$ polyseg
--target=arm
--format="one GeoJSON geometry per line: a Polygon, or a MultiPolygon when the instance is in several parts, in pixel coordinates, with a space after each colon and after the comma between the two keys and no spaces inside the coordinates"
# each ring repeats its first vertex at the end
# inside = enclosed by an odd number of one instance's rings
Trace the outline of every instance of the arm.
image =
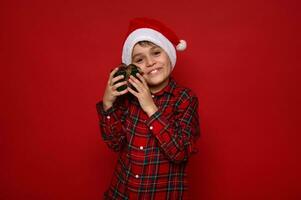
{"type": "Polygon", "coordinates": [[[100,128],[102,137],[104,141],[109,147],[115,151],[120,151],[123,145],[125,138],[124,133],[122,129],[122,124],[124,120],[125,112],[126,110],[123,103],[125,103],[122,97],[118,98],[116,97],[123,95],[128,92],[127,89],[119,92],[117,88],[128,83],[125,81],[119,81],[124,78],[122,74],[115,77],[114,78],[114,74],[118,71],[118,67],[111,71],[105,90],[102,101],[101,101],[96,104],[96,108],[98,113],[99,121],[100,128]]]}
{"type": "Polygon", "coordinates": [[[148,119],[147,124],[150,130],[158,142],[165,155],[173,162],[178,163],[182,162],[187,161],[189,156],[196,151],[195,147],[195,143],[200,134],[199,122],[198,109],[198,100],[196,96],[182,95],[179,100],[176,110],[177,112],[173,114],[172,118],[167,120],[162,114],[160,110],[157,111],[148,119]]]}
{"type": "Polygon", "coordinates": [[[119,98],[108,110],[104,110],[103,103],[103,101],[98,102],[96,105],[97,113],[98,113],[99,123],[101,134],[102,137],[104,141],[108,146],[110,148],[117,152],[121,150],[123,145],[126,138],[125,134],[122,129],[122,124],[124,121],[126,114],[127,110],[127,106],[122,106],[122,103],[120,103],[119,98]]]}

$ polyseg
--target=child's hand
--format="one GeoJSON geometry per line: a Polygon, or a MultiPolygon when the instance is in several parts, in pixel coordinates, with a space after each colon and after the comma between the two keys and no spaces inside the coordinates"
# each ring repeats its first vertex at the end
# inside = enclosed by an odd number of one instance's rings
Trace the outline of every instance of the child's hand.
{"type": "Polygon", "coordinates": [[[105,110],[109,109],[113,104],[117,97],[124,94],[128,92],[128,89],[126,89],[120,92],[117,91],[117,88],[123,85],[127,84],[127,82],[125,81],[115,84],[115,82],[124,78],[123,75],[116,76],[115,78],[113,77],[116,72],[118,71],[118,67],[116,67],[110,74],[104,94],[103,99],[103,106],[105,110]]]}
{"type": "Polygon", "coordinates": [[[141,81],[138,80],[138,79],[131,75],[129,81],[137,90],[139,92],[136,92],[128,86],[128,91],[138,98],[140,105],[145,112],[146,112],[149,117],[157,111],[158,109],[154,102],[149,88],[143,76],[138,73],[137,72],[137,76],[141,81]]]}

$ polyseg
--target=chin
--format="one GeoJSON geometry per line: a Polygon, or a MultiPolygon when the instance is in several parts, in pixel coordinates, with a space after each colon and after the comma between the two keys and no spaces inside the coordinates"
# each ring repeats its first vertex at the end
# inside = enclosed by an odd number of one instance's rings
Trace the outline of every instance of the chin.
{"type": "Polygon", "coordinates": [[[155,78],[151,78],[147,80],[147,82],[150,86],[154,86],[162,84],[168,77],[163,78],[165,77],[153,77],[155,78]]]}

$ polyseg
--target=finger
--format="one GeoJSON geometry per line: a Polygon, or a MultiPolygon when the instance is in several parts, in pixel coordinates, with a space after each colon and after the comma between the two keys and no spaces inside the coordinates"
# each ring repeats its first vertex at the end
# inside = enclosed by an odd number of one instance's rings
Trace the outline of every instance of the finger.
{"type": "Polygon", "coordinates": [[[114,77],[115,75],[118,71],[120,67],[119,66],[115,68],[111,71],[108,83],[109,85],[113,85],[114,83],[112,80],[117,77],[114,77]]]}
{"type": "Polygon", "coordinates": [[[135,92],[134,90],[129,87],[128,88],[127,87],[128,91],[138,98],[139,93],[135,92]]]}
{"type": "Polygon", "coordinates": [[[109,76],[109,80],[110,82],[116,72],[118,71],[119,67],[115,67],[117,68],[114,68],[111,72],[109,76]]]}
{"type": "Polygon", "coordinates": [[[127,93],[128,92],[128,88],[126,88],[126,89],[119,92],[117,90],[113,92],[114,97],[115,96],[119,96],[127,93]]]}
{"type": "Polygon", "coordinates": [[[144,86],[148,87],[146,81],[143,76],[138,73],[137,72],[137,77],[141,80],[144,85],[144,86]]]}
{"type": "Polygon", "coordinates": [[[138,86],[141,88],[143,88],[143,83],[137,78],[135,76],[131,75],[130,77],[137,85],[138,86]]]}
{"type": "Polygon", "coordinates": [[[119,87],[127,84],[127,82],[125,81],[121,82],[120,82],[113,85],[112,88],[113,91],[117,90],[118,87],[119,89],[119,87]]]}
{"type": "Polygon", "coordinates": [[[111,80],[111,85],[113,85],[118,81],[124,78],[124,75],[119,75],[115,77],[111,80]]]}
{"type": "Polygon", "coordinates": [[[136,88],[138,92],[141,92],[141,87],[134,81],[130,78],[129,80],[130,84],[136,88]]]}

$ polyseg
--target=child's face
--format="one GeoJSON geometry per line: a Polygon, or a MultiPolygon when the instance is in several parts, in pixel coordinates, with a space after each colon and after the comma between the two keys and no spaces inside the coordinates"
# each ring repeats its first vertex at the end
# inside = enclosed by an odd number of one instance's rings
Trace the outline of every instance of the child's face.
{"type": "Polygon", "coordinates": [[[157,45],[151,44],[141,46],[140,44],[136,44],[133,49],[132,56],[132,63],[140,67],[148,84],[150,89],[153,93],[156,92],[160,91],[162,89],[168,84],[169,76],[171,72],[171,63],[169,58],[165,51],[157,45]]]}

